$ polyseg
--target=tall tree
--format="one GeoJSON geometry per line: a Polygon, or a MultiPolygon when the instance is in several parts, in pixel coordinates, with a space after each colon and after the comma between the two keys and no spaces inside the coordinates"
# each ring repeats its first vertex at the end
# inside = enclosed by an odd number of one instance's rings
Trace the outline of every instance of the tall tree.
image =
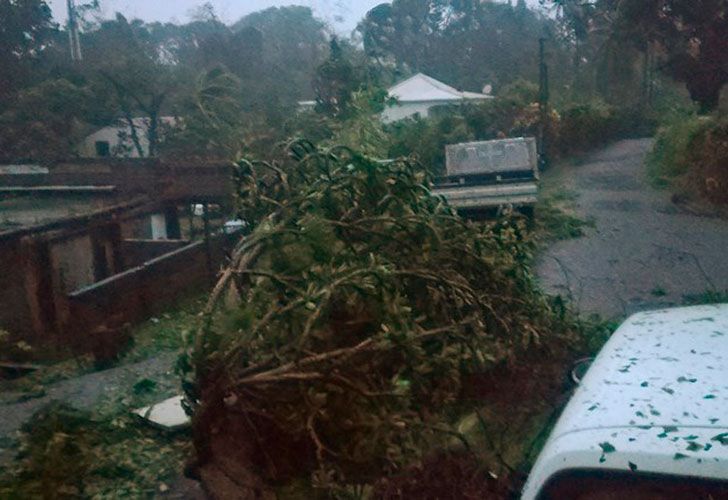
{"type": "Polygon", "coordinates": [[[194,92],[185,99],[180,114],[181,123],[169,133],[163,146],[164,155],[172,156],[199,157],[234,160],[240,156],[246,145],[248,118],[242,108],[240,96],[240,80],[223,67],[216,67],[202,74],[197,79],[194,92]]]}
{"type": "Polygon", "coordinates": [[[341,119],[346,118],[349,113],[353,94],[359,86],[353,65],[348,61],[337,39],[333,37],[330,43],[330,52],[329,59],[317,68],[313,86],[316,94],[317,111],[332,117],[341,119]]]}
{"type": "Polygon", "coordinates": [[[82,137],[85,129],[91,96],[88,88],[78,86],[64,79],[45,80],[39,84],[14,93],[13,105],[0,116],[0,158],[5,161],[42,160],[62,159],[73,155],[76,144],[82,137]]]}
{"type": "Polygon", "coordinates": [[[183,82],[179,77],[179,68],[162,46],[154,40],[149,29],[140,21],[128,22],[120,13],[115,20],[102,23],[100,29],[86,36],[86,65],[93,74],[98,75],[97,84],[102,87],[107,87],[114,98],[113,102],[130,131],[130,138],[139,156],[156,156],[161,138],[161,121],[163,108],[183,82]],[[142,144],[140,134],[146,134],[149,146],[147,151],[142,144]],[[142,117],[146,124],[140,128],[134,118],[142,117]]]}
{"type": "MultiPolygon", "coordinates": [[[[605,46],[612,55],[611,60],[624,70],[629,68],[624,64],[635,59],[634,51],[643,53],[648,61],[651,51],[656,52],[662,70],[677,81],[685,84],[693,101],[699,104],[701,112],[710,112],[717,107],[722,87],[728,82],[728,0],[599,0],[595,2],[588,2],[589,8],[608,21],[610,35],[606,40],[605,46]]],[[[582,0],[551,0],[568,15],[588,3],[582,0]]]]}
{"type": "Polygon", "coordinates": [[[6,98],[15,90],[19,89],[28,79],[34,65],[46,47],[48,42],[57,32],[57,26],[53,23],[51,9],[44,0],[0,0],[0,69],[0,99],[6,98]]]}
{"type": "MultiPolygon", "coordinates": [[[[372,9],[358,27],[367,55],[377,64],[383,67],[396,67],[396,73],[423,72],[462,89],[480,91],[485,84],[503,86],[519,78],[535,80],[538,74],[538,39],[543,36],[554,37],[556,23],[519,3],[515,7],[505,3],[485,2],[473,0],[395,0],[390,4],[383,4],[372,9]]],[[[555,49],[555,56],[562,57],[561,52],[555,49]]]]}

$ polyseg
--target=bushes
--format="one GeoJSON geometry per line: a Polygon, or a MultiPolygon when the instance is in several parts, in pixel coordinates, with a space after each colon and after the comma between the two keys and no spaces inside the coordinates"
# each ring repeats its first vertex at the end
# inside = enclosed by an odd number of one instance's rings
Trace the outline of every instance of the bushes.
{"type": "Polygon", "coordinates": [[[653,149],[648,158],[648,173],[655,184],[663,186],[670,184],[677,177],[683,175],[689,170],[689,148],[696,136],[700,134],[705,127],[705,119],[695,116],[689,117],[681,116],[670,121],[658,131],[653,149]]]}
{"type": "MultiPolygon", "coordinates": [[[[470,104],[448,108],[445,113],[435,114],[429,119],[412,119],[389,125],[386,129],[390,136],[389,157],[395,157],[413,155],[439,175],[445,171],[445,145],[462,142],[491,140],[508,137],[537,136],[540,122],[540,114],[537,98],[538,89],[529,82],[518,81],[505,89],[496,99],[474,105],[470,104]]],[[[586,103],[569,104],[551,111],[546,127],[549,143],[549,152],[552,158],[564,157],[589,151],[621,138],[650,136],[654,132],[655,120],[638,109],[616,108],[599,101],[593,101],[586,103]]]]}
{"type": "Polygon", "coordinates": [[[689,183],[700,195],[715,204],[728,204],[728,119],[713,119],[704,130],[696,136],[692,143],[690,150],[691,167],[688,176],[689,183]]]}
{"type": "Polygon", "coordinates": [[[561,109],[557,127],[554,153],[558,156],[565,156],[585,152],[605,145],[614,140],[631,137],[646,137],[654,134],[655,124],[655,119],[638,109],[628,108],[616,108],[599,101],[569,105],[561,109]]]}
{"type": "Polygon", "coordinates": [[[660,185],[673,185],[716,204],[728,204],[728,121],[726,117],[715,116],[709,117],[692,115],[676,117],[667,125],[660,129],[653,149],[648,160],[648,171],[653,181],[660,185]]]}
{"type": "Polygon", "coordinates": [[[438,112],[434,109],[430,119],[409,119],[389,125],[386,129],[390,136],[389,157],[414,156],[433,173],[439,175],[445,172],[445,146],[470,141],[489,140],[507,137],[530,136],[535,135],[539,117],[537,105],[533,104],[536,100],[538,88],[529,82],[519,80],[504,89],[498,98],[477,104],[465,104],[461,106],[450,106],[438,112]]]}
{"type": "Polygon", "coordinates": [[[618,126],[615,110],[608,105],[598,102],[572,105],[561,110],[556,141],[556,149],[559,155],[565,156],[570,154],[584,152],[603,145],[615,137],[618,126]]]}

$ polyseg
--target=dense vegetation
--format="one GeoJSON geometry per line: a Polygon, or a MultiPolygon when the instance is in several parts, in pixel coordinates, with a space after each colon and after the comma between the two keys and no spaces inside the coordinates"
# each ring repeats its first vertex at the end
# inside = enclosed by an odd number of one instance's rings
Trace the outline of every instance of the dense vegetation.
{"type": "MultiPolygon", "coordinates": [[[[691,97],[706,111],[715,107],[717,91],[700,90],[711,81],[719,92],[724,78],[713,70],[724,53],[709,19],[692,19],[681,1],[656,2],[672,13],[669,24],[648,9],[638,10],[629,2],[558,0],[544,4],[557,15],[528,8],[523,0],[514,3],[395,0],[372,9],[360,23],[353,38],[333,40],[328,27],[306,7],[272,8],[248,15],[229,27],[221,22],[210,5],[201,7],[187,24],[147,23],[118,15],[113,20],[101,20],[95,15],[96,1],[79,8],[83,62],[71,62],[66,31],[54,23],[44,0],[7,0],[1,3],[0,16],[3,27],[0,56],[4,70],[0,82],[0,158],[13,161],[50,159],[73,156],[78,142],[94,129],[118,121],[131,126],[123,149],[153,155],[235,159],[243,152],[265,156],[274,144],[294,136],[331,138],[356,111],[373,115],[384,105],[384,88],[418,70],[458,88],[479,91],[488,85],[507,102],[459,112],[441,122],[401,127],[385,136],[365,123],[350,138],[368,140],[348,145],[378,149],[383,156],[415,152],[424,160],[439,162],[434,146],[463,138],[489,138],[532,131],[538,117],[534,112],[535,92],[510,102],[513,88],[539,79],[538,38],[545,38],[552,103],[562,122],[561,137],[552,137],[552,147],[569,154],[626,133],[615,129],[629,111],[631,121],[639,121],[664,100],[675,98],[674,87],[662,74],[687,82],[691,97]],[[675,25],[692,27],[705,50],[694,51],[675,25]],[[302,117],[295,114],[299,100],[317,100],[316,117],[302,117]],[[639,19],[650,38],[635,36],[633,19],[639,19]],[[413,147],[412,138],[423,135],[431,138],[426,152],[422,142],[413,147]],[[178,118],[174,127],[161,120],[166,116],[178,118]],[[144,118],[145,127],[135,126],[132,118],[144,118]],[[687,81],[687,75],[701,75],[701,82],[687,81]],[[142,138],[149,141],[148,153],[141,147],[142,138]]],[[[724,1],[705,2],[705,13],[719,15],[724,1]]]]}
{"type": "Polygon", "coordinates": [[[728,122],[725,116],[703,116],[681,117],[674,119],[661,128],[657,136],[655,146],[649,158],[649,170],[653,180],[659,185],[675,187],[678,199],[705,199],[717,205],[728,205],[728,122]]]}
{"type": "Polygon", "coordinates": [[[192,372],[187,391],[195,411],[195,431],[200,473],[208,487],[221,499],[245,477],[253,490],[280,487],[309,477],[313,487],[336,490],[346,486],[370,484],[384,475],[395,473],[434,447],[458,435],[447,416],[463,391],[462,380],[468,374],[485,373],[536,348],[559,351],[578,345],[582,327],[538,291],[529,272],[530,246],[517,220],[482,226],[462,219],[440,199],[429,194],[426,169],[406,159],[383,163],[346,148],[321,150],[304,141],[290,145],[287,157],[272,163],[240,162],[239,211],[255,228],[241,243],[210,299],[208,321],[193,345],[186,366],[192,372]],[[226,302],[223,313],[213,314],[213,307],[226,302]]]}

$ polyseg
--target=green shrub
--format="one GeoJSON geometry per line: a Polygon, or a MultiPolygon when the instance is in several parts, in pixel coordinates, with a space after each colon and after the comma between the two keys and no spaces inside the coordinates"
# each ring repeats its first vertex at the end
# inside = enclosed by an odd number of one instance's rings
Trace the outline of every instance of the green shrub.
{"type": "Polygon", "coordinates": [[[653,182],[657,185],[665,186],[675,178],[685,174],[689,168],[689,149],[691,144],[706,126],[705,118],[693,115],[674,117],[664,126],[659,129],[653,149],[648,158],[648,174],[653,182]]]}
{"type": "Polygon", "coordinates": [[[615,109],[608,105],[598,101],[594,101],[589,103],[577,104],[566,107],[560,111],[560,117],[556,142],[556,147],[559,155],[565,155],[584,152],[603,145],[618,135],[618,124],[615,109]]]}
{"type": "Polygon", "coordinates": [[[150,427],[141,425],[130,415],[118,414],[108,418],[75,409],[60,403],[53,403],[39,410],[23,427],[20,439],[21,446],[15,460],[4,470],[0,467],[0,498],[7,499],[47,498],[52,499],[98,498],[153,498],[161,485],[171,482],[181,471],[186,454],[190,448],[189,435],[163,435],[150,427]]]}
{"type": "Polygon", "coordinates": [[[506,137],[532,136],[536,135],[539,116],[537,102],[538,88],[533,83],[522,80],[518,80],[504,89],[495,99],[476,104],[467,104],[460,106],[449,106],[442,109],[433,109],[429,119],[408,119],[387,126],[390,139],[389,156],[393,158],[413,155],[436,174],[442,174],[445,170],[445,145],[471,141],[491,140],[506,137]]]}
{"type": "Polygon", "coordinates": [[[566,105],[559,110],[559,119],[552,154],[562,157],[586,152],[605,145],[613,141],[624,138],[647,137],[654,135],[657,125],[657,121],[653,113],[635,107],[615,107],[598,100],[594,100],[586,103],[579,103],[566,105]]]}
{"type": "Polygon", "coordinates": [[[684,115],[673,118],[667,125],[660,129],[653,150],[648,159],[648,174],[655,184],[662,186],[670,186],[717,204],[728,204],[728,119],[721,116],[710,116],[684,115]]]}

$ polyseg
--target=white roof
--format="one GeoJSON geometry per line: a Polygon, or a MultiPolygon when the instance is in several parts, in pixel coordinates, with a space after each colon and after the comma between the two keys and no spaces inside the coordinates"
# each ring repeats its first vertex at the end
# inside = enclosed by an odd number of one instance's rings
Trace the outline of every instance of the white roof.
{"type": "Polygon", "coordinates": [[[603,469],[660,473],[728,480],[728,305],[711,305],[640,313],[629,318],[614,334],[595,360],[560,418],[530,476],[524,492],[524,499],[535,498],[539,488],[558,472],[576,469],[603,469]]]}
{"type": "Polygon", "coordinates": [[[408,102],[458,101],[466,99],[482,100],[483,99],[491,99],[493,96],[477,93],[460,91],[437,80],[421,73],[419,73],[396,85],[389,90],[389,96],[403,103],[408,102]]]}

